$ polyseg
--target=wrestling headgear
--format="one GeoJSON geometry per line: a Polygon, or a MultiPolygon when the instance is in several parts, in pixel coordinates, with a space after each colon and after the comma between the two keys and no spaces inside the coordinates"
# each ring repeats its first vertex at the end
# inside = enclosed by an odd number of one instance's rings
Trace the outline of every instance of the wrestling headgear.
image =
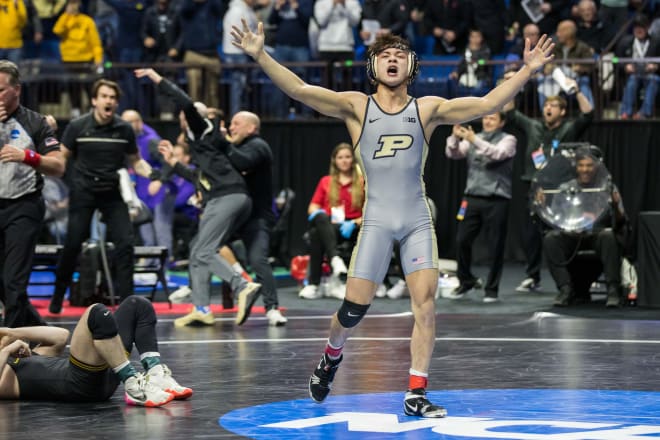
{"type": "Polygon", "coordinates": [[[372,84],[376,84],[378,82],[377,59],[378,54],[389,48],[393,48],[402,50],[408,52],[408,85],[413,82],[419,71],[419,64],[417,55],[411,48],[406,40],[396,36],[386,36],[378,39],[370,48],[368,52],[367,69],[367,77],[372,84]]]}

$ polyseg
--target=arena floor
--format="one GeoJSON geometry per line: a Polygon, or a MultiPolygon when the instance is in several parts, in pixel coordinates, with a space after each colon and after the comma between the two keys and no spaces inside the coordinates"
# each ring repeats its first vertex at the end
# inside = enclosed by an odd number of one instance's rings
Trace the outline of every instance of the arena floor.
{"type": "MultiPolygon", "coordinates": [[[[339,302],[300,302],[292,288],[283,288],[279,294],[290,322],[284,327],[268,327],[264,314],[256,313],[241,327],[235,327],[232,314],[219,314],[214,327],[175,329],[171,323],[175,316],[159,315],[160,353],[178,381],[196,392],[188,401],[174,401],[161,408],[126,407],[120,388],[110,401],[102,404],[76,404],[33,402],[0,402],[0,439],[187,439],[210,438],[298,439],[332,438],[391,439],[647,439],[660,437],[660,324],[658,311],[629,309],[606,310],[601,302],[580,308],[559,309],[551,308],[553,293],[516,294],[508,280],[502,303],[491,309],[474,300],[445,307],[447,300],[439,300],[435,350],[430,373],[429,393],[432,400],[448,408],[448,418],[431,420],[402,416],[402,398],[406,387],[412,320],[406,300],[397,300],[397,306],[375,304],[348,344],[330,396],[324,404],[314,404],[308,397],[307,382],[324,348],[329,320],[339,302]]],[[[48,319],[72,329],[73,318],[48,319]]]]}

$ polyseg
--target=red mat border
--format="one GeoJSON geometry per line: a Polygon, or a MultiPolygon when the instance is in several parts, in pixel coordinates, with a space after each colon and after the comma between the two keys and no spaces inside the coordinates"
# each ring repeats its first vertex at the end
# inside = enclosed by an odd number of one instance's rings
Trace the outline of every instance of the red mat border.
{"type": "MultiPolygon", "coordinates": [[[[52,314],[48,311],[48,307],[50,300],[46,299],[31,299],[31,303],[37,310],[42,317],[80,317],[87,308],[83,307],[70,306],[68,301],[64,301],[62,312],[58,314],[52,314]]],[[[157,315],[184,315],[191,311],[192,304],[188,303],[178,304],[172,304],[171,306],[166,302],[154,302],[153,305],[157,315]]],[[[211,311],[216,314],[233,313],[237,313],[237,308],[226,309],[220,304],[211,304],[211,311]]],[[[255,306],[251,309],[251,313],[265,313],[264,306],[255,306]]]]}

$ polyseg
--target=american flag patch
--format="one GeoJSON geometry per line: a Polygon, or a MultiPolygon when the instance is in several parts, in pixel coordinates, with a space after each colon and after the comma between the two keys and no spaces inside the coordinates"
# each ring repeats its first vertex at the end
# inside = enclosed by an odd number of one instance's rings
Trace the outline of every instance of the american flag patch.
{"type": "Polygon", "coordinates": [[[59,142],[56,138],[52,137],[50,137],[45,140],[45,144],[48,148],[49,147],[59,144],[59,142]]]}
{"type": "Polygon", "coordinates": [[[412,263],[415,264],[421,264],[425,262],[425,258],[422,256],[420,257],[418,257],[412,258],[412,263]]]}

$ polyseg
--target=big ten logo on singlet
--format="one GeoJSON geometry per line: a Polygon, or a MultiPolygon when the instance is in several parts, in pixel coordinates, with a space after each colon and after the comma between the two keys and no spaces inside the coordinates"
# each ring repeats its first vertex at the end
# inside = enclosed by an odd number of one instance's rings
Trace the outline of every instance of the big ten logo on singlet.
{"type": "Polygon", "coordinates": [[[381,147],[374,152],[373,159],[388,157],[394,157],[397,151],[411,148],[414,140],[413,136],[405,134],[399,134],[397,135],[381,135],[378,142],[381,147]]]}

